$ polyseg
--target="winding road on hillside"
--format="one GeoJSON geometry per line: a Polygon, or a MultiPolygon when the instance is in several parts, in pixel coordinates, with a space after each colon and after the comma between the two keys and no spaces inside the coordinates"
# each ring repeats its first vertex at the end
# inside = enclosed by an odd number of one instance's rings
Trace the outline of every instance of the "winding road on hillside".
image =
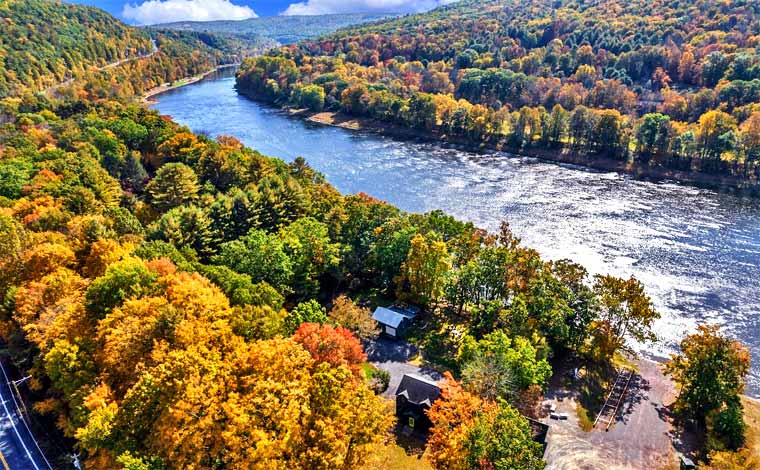
{"type": "MultiPolygon", "coordinates": [[[[113,68],[128,62],[150,58],[157,53],[159,49],[155,40],[151,40],[153,49],[149,53],[132,57],[128,57],[102,66],[95,69],[95,71],[102,71],[113,68]]],[[[57,89],[62,88],[71,84],[78,78],[74,77],[49,87],[43,90],[42,93],[46,94],[57,89]]]]}
{"type": "Polygon", "coordinates": [[[21,412],[21,404],[12,389],[13,385],[1,361],[0,363],[0,470],[52,470],[52,467],[45,457],[21,412]]]}

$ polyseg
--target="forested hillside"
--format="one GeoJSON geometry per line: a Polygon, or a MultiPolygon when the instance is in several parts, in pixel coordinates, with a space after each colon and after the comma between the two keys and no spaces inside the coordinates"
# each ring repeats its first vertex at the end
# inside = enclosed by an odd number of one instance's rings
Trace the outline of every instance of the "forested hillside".
{"type": "MultiPolygon", "coordinates": [[[[635,340],[654,341],[653,322],[659,317],[638,280],[601,276],[590,279],[584,268],[567,260],[547,262],[504,227],[494,235],[440,213],[410,214],[363,194],[342,196],[301,158],[289,164],[248,149],[231,137],[200,137],[143,107],[86,99],[57,101],[30,98],[0,100],[0,221],[0,333],[12,361],[30,373],[35,412],[51,417],[82,453],[88,469],[269,468],[357,468],[387,439],[393,419],[387,403],[373,392],[383,391],[358,339],[370,340],[378,333],[368,310],[353,303],[371,293],[412,301],[427,309],[416,340],[431,361],[460,377],[466,389],[449,376],[446,395],[431,412],[430,458],[439,470],[453,463],[514,459],[521,469],[542,469],[541,446],[532,441],[529,424],[518,412],[533,416],[552,373],[550,358],[579,356],[604,365],[635,340]]],[[[682,412],[701,421],[720,419],[723,426],[710,431],[712,450],[741,447],[744,433],[739,395],[749,362],[745,348],[710,331],[705,341],[725,345],[720,362],[692,367],[700,355],[672,364],[679,380],[699,390],[711,370],[726,387],[695,409],[688,396],[683,399],[682,412]]]]}
{"type": "Polygon", "coordinates": [[[232,59],[228,57],[229,47],[223,42],[189,32],[150,33],[144,30],[127,26],[99,9],[50,0],[2,0],[0,4],[0,17],[3,26],[0,30],[0,97],[18,95],[25,92],[41,91],[62,83],[69,83],[73,78],[91,80],[87,87],[101,95],[115,93],[126,96],[141,92],[162,83],[209,70],[218,64],[232,59]]]}
{"type": "Polygon", "coordinates": [[[67,3],[38,0],[5,0],[0,3],[0,16],[3,22],[0,34],[0,96],[6,96],[24,89],[42,89],[95,66],[102,66],[131,56],[149,53],[153,49],[150,39],[146,34],[122,24],[101,10],[73,5],[67,3]]]}
{"type": "Polygon", "coordinates": [[[559,0],[466,0],[428,13],[374,23],[296,46],[285,47],[268,56],[247,62],[239,74],[240,90],[279,103],[320,110],[324,108],[408,126],[454,138],[495,144],[523,152],[562,151],[587,157],[606,156],[639,165],[724,174],[755,181],[760,157],[760,4],[751,1],[621,0],[583,1],[559,0]]]}

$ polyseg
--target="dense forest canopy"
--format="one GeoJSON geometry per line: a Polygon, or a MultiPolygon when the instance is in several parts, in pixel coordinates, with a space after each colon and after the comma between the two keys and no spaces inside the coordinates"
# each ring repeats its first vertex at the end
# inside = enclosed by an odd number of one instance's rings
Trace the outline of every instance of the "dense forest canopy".
{"type": "MultiPolygon", "coordinates": [[[[546,261],[515,237],[506,222],[496,235],[437,211],[414,215],[364,194],[342,195],[300,157],[289,163],[257,153],[232,137],[198,135],[133,101],[150,85],[215,66],[222,55],[197,33],[171,32],[156,37],[159,54],[100,71],[87,71],[74,85],[56,93],[29,93],[48,83],[43,80],[0,100],[0,334],[5,355],[29,379],[24,393],[34,402],[31,412],[55,423],[65,444],[79,453],[86,468],[144,470],[200,468],[359,469],[389,438],[395,420],[387,401],[379,396],[389,378],[368,363],[362,344],[378,335],[366,304],[400,300],[423,307],[414,340],[434,366],[446,371],[441,398],[428,413],[432,423],[428,459],[435,468],[543,468],[542,451],[525,416],[534,417],[557,357],[581,357],[586,363],[607,365],[633,344],[656,340],[653,327],[659,316],[638,280],[589,275],[583,267],[567,260],[546,261]]],[[[441,125],[428,113],[430,102],[411,87],[381,88],[377,65],[360,65],[365,48],[350,46],[355,62],[337,56],[310,58],[301,48],[335,47],[342,39],[328,39],[249,62],[240,80],[275,99],[298,99],[318,109],[342,87],[349,106],[365,106],[365,96],[387,96],[391,105],[384,112],[415,116],[431,126],[441,125]],[[347,71],[366,73],[367,81],[358,82],[347,71]],[[311,84],[298,81],[315,74],[311,84]]],[[[706,427],[714,462],[736,458],[729,451],[745,445],[741,397],[749,360],[746,348],[708,328],[683,340],[684,354],[671,362],[667,371],[683,386],[676,411],[706,427]]],[[[101,15],[95,10],[35,0],[2,4],[8,18],[20,18],[37,8],[61,12],[61,24],[77,24],[79,15],[101,15]]],[[[475,67],[487,52],[462,43],[466,74],[490,73],[497,76],[522,73],[509,69],[475,67]]],[[[401,18],[393,27],[440,16],[442,37],[451,11],[466,22],[471,1],[430,15],[401,18]]],[[[30,55],[59,60],[44,53],[64,38],[29,31],[30,55]]],[[[119,57],[117,46],[110,58],[102,48],[78,59],[94,66],[119,57]]],[[[434,62],[407,62],[411,57],[387,62],[421,75],[434,62]]],[[[441,74],[460,69],[441,59],[441,74]]],[[[140,39],[135,44],[150,45],[150,37],[124,30],[140,39]]],[[[485,11],[503,12],[494,2],[485,11]]],[[[124,28],[106,17],[107,27],[124,28]]]]}
{"type": "Polygon", "coordinates": [[[395,123],[452,138],[488,142],[516,150],[557,149],[587,156],[601,155],[639,164],[689,171],[693,170],[730,175],[756,184],[760,147],[760,3],[749,1],[610,0],[598,1],[541,0],[467,0],[423,14],[381,21],[344,30],[329,36],[273,51],[266,57],[249,60],[241,69],[238,82],[241,91],[280,103],[319,110],[325,108],[395,123]]]}

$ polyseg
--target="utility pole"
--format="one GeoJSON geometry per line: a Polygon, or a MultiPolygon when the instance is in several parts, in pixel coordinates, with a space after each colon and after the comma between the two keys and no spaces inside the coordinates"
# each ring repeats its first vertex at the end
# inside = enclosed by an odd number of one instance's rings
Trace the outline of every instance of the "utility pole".
{"type": "Polygon", "coordinates": [[[12,384],[17,396],[19,397],[19,402],[23,410],[24,415],[28,416],[28,411],[26,407],[23,399],[18,388],[18,385],[23,383],[30,379],[31,375],[9,382],[12,384]]]}

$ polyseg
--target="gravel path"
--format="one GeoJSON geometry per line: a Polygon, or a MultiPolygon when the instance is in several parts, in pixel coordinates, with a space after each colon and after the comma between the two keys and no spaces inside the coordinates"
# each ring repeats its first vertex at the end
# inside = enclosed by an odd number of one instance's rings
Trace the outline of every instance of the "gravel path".
{"type": "Polygon", "coordinates": [[[404,341],[381,337],[364,345],[369,362],[377,367],[390,373],[390,381],[388,387],[382,396],[389,399],[393,399],[397,388],[404,374],[415,374],[434,381],[438,381],[442,378],[441,374],[429,368],[421,367],[409,362],[418,355],[418,348],[404,341]]]}

